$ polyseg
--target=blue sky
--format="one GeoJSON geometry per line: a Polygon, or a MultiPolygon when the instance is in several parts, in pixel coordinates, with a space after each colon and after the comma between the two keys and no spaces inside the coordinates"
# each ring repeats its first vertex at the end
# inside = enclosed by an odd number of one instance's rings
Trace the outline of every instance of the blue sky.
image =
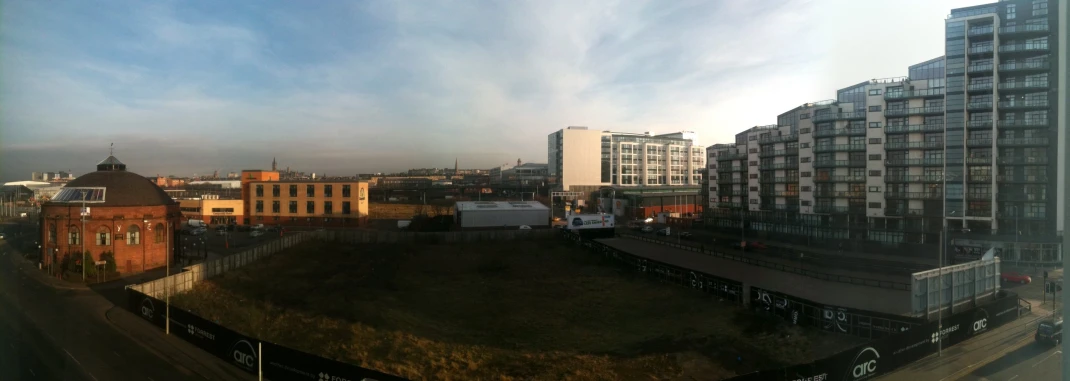
{"type": "Polygon", "coordinates": [[[82,174],[107,155],[109,141],[116,143],[116,155],[138,173],[183,175],[266,167],[275,155],[283,165],[329,174],[401,170],[414,167],[451,166],[456,156],[464,167],[486,167],[517,160],[546,162],[546,135],[569,124],[625,131],[697,131],[704,145],[729,141],[734,133],[749,126],[774,123],[776,115],[802,103],[834,97],[835,89],[873,78],[905,75],[908,65],[941,55],[943,19],[951,8],[981,3],[976,1],[776,0],[748,1],[256,1],[11,1],[0,4],[0,180],[22,180],[32,171],[72,170],[82,174]]]}

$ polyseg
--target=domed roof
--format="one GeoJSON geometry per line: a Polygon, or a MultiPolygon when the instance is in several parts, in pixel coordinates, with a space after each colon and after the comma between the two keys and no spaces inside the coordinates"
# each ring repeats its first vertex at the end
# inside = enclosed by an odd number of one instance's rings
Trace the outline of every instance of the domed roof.
{"type": "Polygon", "coordinates": [[[177,203],[169,195],[153,182],[142,176],[126,171],[126,166],[112,155],[97,165],[97,171],[80,176],[69,182],[53,197],[52,202],[79,203],[84,199],[92,206],[145,206],[168,205],[177,203]]]}

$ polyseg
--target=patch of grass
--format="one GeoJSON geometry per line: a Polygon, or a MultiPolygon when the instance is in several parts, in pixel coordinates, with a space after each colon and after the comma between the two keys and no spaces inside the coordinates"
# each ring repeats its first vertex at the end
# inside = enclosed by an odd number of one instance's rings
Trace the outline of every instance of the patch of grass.
{"type": "Polygon", "coordinates": [[[562,243],[549,241],[468,245],[377,245],[347,246],[313,241],[201,284],[192,291],[172,298],[173,303],[241,332],[315,354],[419,380],[616,380],[625,379],[706,380],[812,360],[861,342],[850,337],[833,337],[757,318],[746,311],[691,290],[651,281],[608,264],[600,257],[562,243]]]}

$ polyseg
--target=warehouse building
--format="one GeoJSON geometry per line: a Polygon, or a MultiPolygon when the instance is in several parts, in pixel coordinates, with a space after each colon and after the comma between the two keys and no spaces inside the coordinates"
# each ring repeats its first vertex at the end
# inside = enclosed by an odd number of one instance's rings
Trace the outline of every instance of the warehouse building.
{"type": "Polygon", "coordinates": [[[456,202],[454,209],[454,216],[456,224],[463,229],[517,228],[525,225],[534,228],[549,227],[550,211],[548,207],[536,201],[472,201],[470,202],[456,202]]]}

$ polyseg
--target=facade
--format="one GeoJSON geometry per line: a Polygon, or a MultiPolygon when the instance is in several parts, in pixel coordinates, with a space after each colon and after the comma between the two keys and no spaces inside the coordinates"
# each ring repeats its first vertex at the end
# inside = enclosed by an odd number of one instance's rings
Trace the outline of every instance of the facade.
{"type": "Polygon", "coordinates": [[[453,213],[455,221],[462,229],[478,228],[483,229],[516,229],[520,226],[526,225],[533,228],[550,226],[550,213],[548,207],[538,202],[532,201],[511,201],[507,202],[501,201],[497,202],[491,201],[462,201],[455,204],[453,213]]]}
{"type": "Polygon", "coordinates": [[[168,248],[168,242],[174,243],[174,231],[180,222],[181,216],[179,205],[148,179],[125,170],[126,166],[112,156],[98,164],[97,171],[73,179],[51,200],[42,204],[40,216],[43,266],[65,263],[64,258],[78,258],[80,252],[89,252],[95,262],[106,253],[114,253],[117,270],[122,273],[136,273],[163,266],[176,253],[168,248]]]}
{"type": "Polygon", "coordinates": [[[737,135],[735,144],[713,147],[708,175],[709,224],[723,228],[745,227],[746,231],[823,242],[871,242],[882,246],[937,245],[945,221],[948,227],[952,253],[983,253],[983,248],[996,247],[1004,261],[1052,263],[1060,260],[1059,245],[1062,229],[1064,184],[1055,181],[1064,170],[1059,154],[1065,151],[1064,132],[1055,126],[1066,126],[1065,114],[1057,114],[1056,100],[1066,100],[1065,90],[1058,90],[1059,46],[1057,1],[1017,0],[953,10],[946,22],[946,55],[908,67],[908,77],[866,81],[837,91],[836,99],[803,105],[780,115],[776,125],[751,128],[737,135]]]}
{"type": "Polygon", "coordinates": [[[542,186],[547,182],[548,168],[548,164],[532,163],[522,163],[519,158],[516,164],[505,164],[490,169],[489,173],[490,185],[542,186]]]}
{"type": "Polygon", "coordinates": [[[181,178],[166,177],[157,175],[158,176],[147,177],[152,181],[158,186],[164,188],[173,188],[180,187],[186,184],[186,180],[181,178]]]}
{"type": "Polygon", "coordinates": [[[50,182],[66,182],[74,179],[73,173],[69,172],[60,171],[58,172],[31,172],[31,181],[50,182]]]}
{"type": "Polygon", "coordinates": [[[243,201],[239,199],[221,199],[216,195],[204,195],[199,198],[193,199],[182,199],[178,200],[181,209],[183,220],[195,219],[204,221],[210,225],[217,225],[221,224],[230,225],[235,225],[243,222],[244,209],[243,208],[243,201]]]}
{"type": "Polygon", "coordinates": [[[319,227],[327,226],[348,227],[354,228],[366,225],[368,214],[368,182],[355,180],[324,181],[308,180],[278,180],[278,172],[266,171],[242,171],[243,211],[243,223],[250,224],[319,227]]]}
{"type": "Polygon", "coordinates": [[[592,192],[604,187],[659,187],[688,186],[696,188],[701,184],[705,160],[705,148],[694,143],[695,135],[692,131],[657,135],[591,130],[586,127],[569,127],[548,135],[548,168],[549,176],[557,179],[558,189],[568,191],[592,192]]]}

